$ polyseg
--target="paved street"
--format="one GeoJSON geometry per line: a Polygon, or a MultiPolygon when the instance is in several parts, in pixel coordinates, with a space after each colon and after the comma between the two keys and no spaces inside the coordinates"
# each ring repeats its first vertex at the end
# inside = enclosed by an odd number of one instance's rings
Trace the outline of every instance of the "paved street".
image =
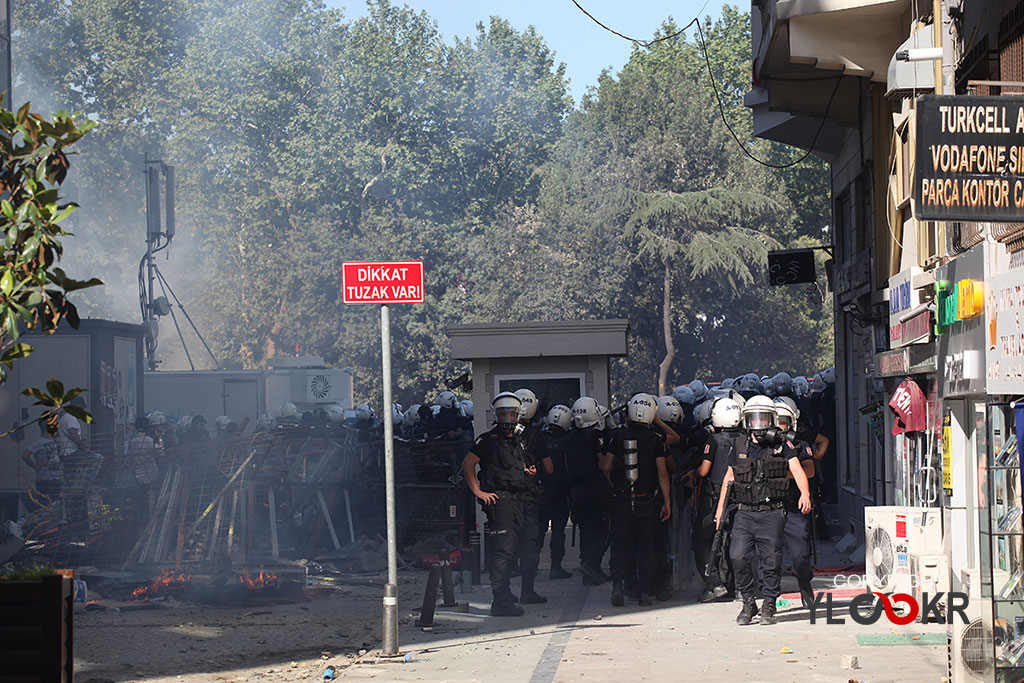
{"type": "MultiPolygon", "coordinates": [[[[896,627],[883,618],[871,626],[859,625],[847,618],[844,625],[809,624],[807,610],[800,607],[798,598],[780,611],[780,624],[771,627],[735,625],[740,603],[695,604],[696,591],[686,591],[671,601],[644,608],[629,603],[623,608],[610,607],[608,586],[586,588],[576,579],[539,582],[538,591],[550,598],[546,605],[529,606],[526,617],[500,619],[487,616],[490,596],[486,586],[479,586],[471,593],[457,593],[458,601],[469,601],[469,614],[439,610],[435,627],[427,631],[415,627],[412,618],[401,629],[402,658],[393,662],[364,657],[342,672],[345,680],[385,679],[391,681],[531,681],[538,682],[588,680],[671,681],[875,681],[939,681],[946,675],[945,626],[933,624],[896,627]],[[859,645],[857,636],[876,635],[888,641],[904,640],[907,644],[859,645]],[[858,657],[860,669],[852,672],[840,667],[844,654],[858,657]],[[884,637],[904,633],[906,638],[884,637]]],[[[816,589],[832,588],[831,577],[816,577],[816,589]]],[[[402,614],[408,617],[410,601],[422,596],[404,596],[402,614]]],[[[786,577],[783,590],[796,590],[795,580],[786,577]]],[[[848,592],[836,598],[836,605],[846,607],[848,592]]]]}

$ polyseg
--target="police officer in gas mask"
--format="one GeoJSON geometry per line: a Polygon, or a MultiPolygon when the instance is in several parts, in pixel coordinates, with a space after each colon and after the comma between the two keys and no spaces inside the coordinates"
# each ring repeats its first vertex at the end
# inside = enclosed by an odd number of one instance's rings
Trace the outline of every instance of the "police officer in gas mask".
{"type": "Polygon", "coordinates": [[[733,578],[727,552],[727,546],[724,542],[718,558],[711,558],[712,545],[715,529],[706,520],[713,520],[721,494],[726,473],[734,454],[746,450],[747,434],[742,428],[742,417],[740,404],[731,398],[719,398],[712,407],[711,419],[714,432],[709,435],[697,473],[699,477],[695,499],[695,521],[693,537],[693,546],[696,563],[704,578],[705,589],[700,599],[701,602],[712,602],[726,596],[732,589],[733,578]],[[708,563],[714,563],[708,571],[708,563]]]}
{"type": "MultiPolygon", "coordinates": [[[[814,599],[811,581],[813,574],[811,558],[811,548],[812,520],[811,515],[802,513],[798,507],[799,493],[794,480],[790,479],[790,490],[787,500],[787,515],[784,531],[784,546],[793,564],[794,575],[797,579],[803,605],[809,610],[814,599]]],[[[815,477],[815,462],[811,446],[799,438],[798,421],[801,417],[795,401],[787,395],[775,398],[778,428],[782,433],[783,442],[778,448],[786,458],[796,455],[810,482],[815,477]]]]}
{"type": "Polygon", "coordinates": [[[564,405],[559,404],[552,407],[548,413],[547,427],[544,435],[547,457],[552,463],[552,469],[550,473],[545,472],[541,478],[540,520],[539,545],[542,547],[545,534],[549,526],[551,530],[549,579],[559,579],[570,578],[572,574],[561,566],[565,553],[565,531],[570,513],[568,474],[566,468],[566,445],[572,421],[572,410],[564,405]]]}
{"type": "Polygon", "coordinates": [[[575,401],[572,407],[574,428],[570,431],[564,442],[566,473],[569,487],[571,515],[580,532],[580,571],[584,585],[600,585],[610,578],[601,569],[602,559],[607,548],[609,527],[608,514],[612,494],[611,487],[599,468],[600,457],[605,451],[605,434],[598,426],[601,420],[599,403],[593,397],[581,397],[575,401]]]}
{"type": "Polygon", "coordinates": [[[535,591],[535,581],[538,570],[541,540],[540,527],[540,501],[542,494],[540,479],[541,474],[551,474],[553,465],[546,451],[545,440],[540,430],[533,428],[532,423],[537,411],[538,401],[533,391],[523,388],[514,392],[521,399],[520,422],[522,429],[520,437],[524,443],[526,466],[536,474],[527,477],[527,488],[522,498],[523,518],[523,531],[520,539],[521,545],[519,557],[522,576],[522,585],[520,599],[521,604],[545,604],[548,600],[535,591]]]}
{"type": "Polygon", "coordinates": [[[671,512],[669,475],[666,464],[667,446],[678,442],[678,436],[657,415],[657,398],[641,392],[633,396],[628,403],[628,422],[612,433],[606,452],[601,459],[601,470],[613,487],[612,524],[612,586],[611,602],[614,607],[624,605],[625,584],[637,576],[639,580],[637,587],[639,606],[650,605],[656,577],[658,523],[670,518],[671,512]]]}
{"type": "Polygon", "coordinates": [[[497,426],[478,437],[462,462],[464,477],[472,493],[479,499],[488,518],[488,537],[490,562],[489,575],[492,592],[491,615],[496,616],[521,616],[525,609],[515,604],[509,583],[512,559],[519,545],[523,530],[523,498],[529,486],[528,477],[537,476],[536,466],[528,465],[522,426],[519,422],[522,403],[519,397],[511,392],[502,392],[493,399],[492,406],[497,426]],[[480,466],[479,479],[476,472],[476,465],[480,466]]]}
{"type": "Polygon", "coordinates": [[[752,560],[755,552],[759,560],[763,576],[763,600],[760,619],[762,625],[776,624],[776,600],[780,593],[783,533],[786,520],[785,502],[789,493],[789,475],[795,480],[800,493],[797,506],[801,513],[809,514],[811,507],[808,479],[795,453],[775,450],[783,443],[781,433],[777,427],[775,403],[765,396],[755,396],[746,403],[743,409],[744,424],[749,434],[745,452],[735,453],[730,459],[716,513],[716,523],[720,525],[726,501],[726,487],[732,484],[732,494],[738,506],[733,523],[730,551],[737,589],[743,598],[743,607],[736,621],[741,625],[749,624],[758,613],[755,597],[755,576],[752,560]]]}

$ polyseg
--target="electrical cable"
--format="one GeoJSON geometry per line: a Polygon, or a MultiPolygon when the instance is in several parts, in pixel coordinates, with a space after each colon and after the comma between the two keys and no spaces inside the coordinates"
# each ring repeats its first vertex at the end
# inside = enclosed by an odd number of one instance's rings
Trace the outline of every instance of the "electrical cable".
{"type": "Polygon", "coordinates": [[[573,4],[585,15],[600,27],[616,36],[641,46],[645,47],[649,47],[657,43],[673,39],[684,33],[688,28],[696,23],[701,12],[703,12],[710,0],[705,0],[704,4],[693,19],[688,24],[672,34],[647,41],[636,39],[621,33],[603,23],[591,14],[576,0],[572,0],[573,4]]]}
{"type": "Polygon", "coordinates": [[[823,129],[836,94],[842,81],[842,74],[828,78],[836,78],[836,84],[831,94],[821,121],[808,150],[798,159],[782,164],[777,164],[759,159],[752,154],[738,137],[728,119],[714,77],[699,16],[707,4],[707,0],[693,20],[677,31],[669,35],[645,41],[628,36],[606,25],[591,14],[576,0],[572,0],[573,4],[586,16],[600,27],[616,36],[640,46],[649,47],[657,43],[675,38],[683,33],[691,26],[696,25],[703,54],[720,114],[727,129],[743,153],[754,162],[773,169],[783,169],[795,166],[806,160],[813,152],[823,129]]]}
{"type": "Polygon", "coordinates": [[[783,169],[798,165],[807,159],[813,151],[826,122],[833,102],[842,80],[842,74],[835,76],[836,84],[831,94],[821,121],[809,148],[804,155],[793,161],[782,164],[776,164],[759,159],[752,154],[740,140],[726,117],[724,107],[714,78],[703,32],[699,20],[695,19],[702,51],[704,56],[712,86],[721,117],[726,127],[744,154],[755,162],[767,167],[777,169],[783,169]]]}

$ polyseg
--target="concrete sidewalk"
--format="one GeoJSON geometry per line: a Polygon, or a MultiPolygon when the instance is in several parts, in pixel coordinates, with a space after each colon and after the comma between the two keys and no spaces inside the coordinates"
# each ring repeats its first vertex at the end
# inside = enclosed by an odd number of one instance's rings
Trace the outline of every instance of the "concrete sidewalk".
{"type": "MultiPolygon", "coordinates": [[[[778,625],[738,627],[734,620],[742,605],[738,602],[696,604],[697,590],[679,591],[673,600],[642,608],[631,602],[620,608],[610,606],[610,586],[583,587],[577,574],[571,579],[549,582],[544,571],[536,589],[550,599],[547,604],[526,606],[527,615],[516,618],[489,617],[490,590],[485,585],[455,596],[470,605],[469,614],[438,610],[433,629],[416,628],[409,608],[422,600],[422,594],[401,596],[401,615],[406,618],[399,635],[403,656],[394,661],[375,658],[372,653],[341,672],[344,680],[433,681],[530,681],[537,682],[590,680],[669,681],[860,681],[941,681],[946,675],[945,625],[914,623],[904,627],[892,625],[883,617],[872,626],[859,625],[847,617],[844,625],[826,625],[823,613],[813,625],[798,600],[780,609],[778,625]],[[860,645],[857,637],[871,634],[890,644],[901,639],[889,634],[907,634],[906,644],[860,645]],[[861,669],[845,670],[840,666],[844,655],[857,656],[861,669]]],[[[834,586],[831,577],[815,577],[815,590],[829,590],[834,586]]],[[[835,605],[845,614],[849,596],[835,599],[835,605]]],[[[785,577],[783,591],[796,591],[795,580],[785,577]]]]}

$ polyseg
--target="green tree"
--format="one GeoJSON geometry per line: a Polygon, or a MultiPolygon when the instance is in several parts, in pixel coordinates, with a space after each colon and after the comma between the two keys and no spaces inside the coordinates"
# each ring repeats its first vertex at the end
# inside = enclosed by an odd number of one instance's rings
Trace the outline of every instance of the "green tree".
{"type": "MultiPolygon", "coordinates": [[[[79,324],[77,309],[68,297],[69,293],[102,284],[98,279],[82,281],[71,278],[58,265],[64,253],[63,238],[70,235],[60,224],[77,208],[74,203],[62,201],[59,190],[70,166],[68,149],[95,126],[90,120],[80,124],[65,111],[58,112],[51,121],[31,111],[27,102],[16,113],[0,108],[0,197],[0,228],[4,234],[3,256],[0,265],[0,383],[5,382],[14,362],[29,355],[33,347],[19,340],[24,330],[38,330],[51,335],[63,320],[76,329],[79,324]]],[[[37,405],[49,407],[40,419],[56,419],[56,410],[83,391],[77,388],[66,391],[58,380],[50,379],[45,390],[30,387],[25,393],[38,399],[37,405]]],[[[90,421],[92,417],[76,406],[64,406],[69,413],[90,421]]]]}

